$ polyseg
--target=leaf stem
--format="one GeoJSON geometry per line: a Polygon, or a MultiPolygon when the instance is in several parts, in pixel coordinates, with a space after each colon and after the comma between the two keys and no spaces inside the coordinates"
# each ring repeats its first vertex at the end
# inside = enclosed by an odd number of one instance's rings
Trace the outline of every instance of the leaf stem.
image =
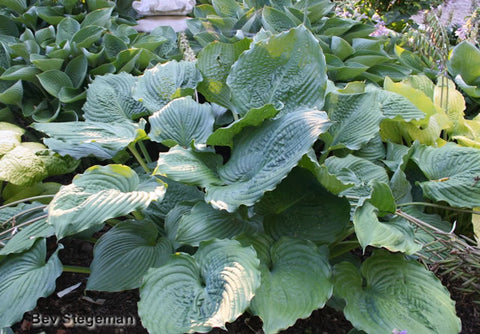
{"type": "Polygon", "coordinates": [[[38,199],[48,198],[52,198],[56,195],[39,195],[41,196],[36,196],[23,199],[0,206],[0,210],[1,210],[7,207],[14,206],[21,203],[38,199]]]}
{"type": "Polygon", "coordinates": [[[8,222],[13,221],[17,218],[23,215],[40,209],[43,209],[48,206],[46,205],[43,205],[36,207],[25,210],[16,214],[0,224],[3,226],[6,225],[8,222]]]}
{"type": "Polygon", "coordinates": [[[19,228],[30,224],[35,223],[35,222],[48,217],[48,213],[44,215],[40,216],[22,223],[18,225],[12,227],[6,230],[1,232],[0,235],[1,236],[7,235],[12,232],[19,228]]]}
{"type": "Polygon", "coordinates": [[[144,141],[139,141],[138,144],[142,153],[146,160],[147,164],[153,163],[152,162],[152,160],[143,142],[144,141]]]}
{"type": "Polygon", "coordinates": [[[132,143],[127,146],[136,159],[148,175],[149,174],[152,173],[151,172],[147,165],[135,147],[135,145],[136,144],[132,143]]]}
{"type": "Polygon", "coordinates": [[[90,268],[86,267],[76,266],[63,265],[63,272],[81,273],[85,274],[89,274],[91,273],[90,268]]]}
{"type": "Polygon", "coordinates": [[[470,210],[472,209],[467,209],[455,208],[442,205],[433,203],[421,202],[405,202],[407,203],[403,203],[397,204],[397,207],[409,206],[413,205],[422,206],[426,206],[444,209],[454,211],[460,212],[469,213],[480,215],[480,211],[470,210]]]}

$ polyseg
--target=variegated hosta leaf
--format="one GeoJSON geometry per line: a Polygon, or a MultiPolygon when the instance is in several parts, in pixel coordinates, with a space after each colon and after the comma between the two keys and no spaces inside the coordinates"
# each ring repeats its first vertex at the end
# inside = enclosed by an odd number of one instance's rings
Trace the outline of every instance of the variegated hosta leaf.
{"type": "Polygon", "coordinates": [[[344,261],[334,267],[334,294],[347,302],[344,311],[345,316],[355,327],[368,333],[392,333],[393,329],[404,330],[409,333],[459,333],[461,329],[460,319],[455,315],[455,303],[451,299],[448,291],[434,275],[415,260],[406,260],[404,254],[392,254],[385,251],[377,251],[362,264],[360,272],[353,264],[344,261]]]}
{"type": "Polygon", "coordinates": [[[219,168],[218,174],[226,186],[207,186],[206,201],[211,203],[214,207],[232,212],[242,205],[250,206],[256,203],[266,191],[273,190],[297,164],[304,154],[308,152],[320,134],[326,130],[330,124],[325,112],[315,111],[310,111],[290,113],[278,119],[265,121],[259,128],[247,128],[235,137],[233,150],[229,161],[223,166],[219,168]]]}
{"type": "Polygon", "coordinates": [[[121,150],[137,139],[137,137],[145,135],[142,124],[124,122],[108,123],[88,121],[84,122],[46,123],[37,123],[33,124],[34,128],[51,136],[44,139],[44,143],[51,149],[62,155],[69,155],[77,159],[91,155],[101,159],[111,159],[121,150]]]}
{"type": "Polygon", "coordinates": [[[153,141],[162,143],[168,146],[174,146],[177,144],[186,147],[190,146],[191,142],[202,144],[206,144],[208,136],[213,132],[213,126],[215,121],[213,112],[210,104],[200,104],[196,102],[190,97],[184,97],[172,101],[148,118],[151,128],[149,136],[153,141]]]}
{"type": "Polygon", "coordinates": [[[35,307],[37,299],[41,297],[46,297],[55,291],[55,282],[62,272],[62,265],[58,257],[58,251],[64,247],[61,244],[46,262],[46,241],[43,239],[36,242],[34,246],[28,251],[23,253],[10,255],[0,263],[0,301],[0,328],[10,326],[22,319],[24,312],[30,311],[35,307]]]}
{"type": "Polygon", "coordinates": [[[227,84],[231,90],[232,102],[235,107],[233,111],[243,116],[251,109],[261,107],[266,104],[272,104],[276,106],[283,106],[281,113],[288,113],[296,110],[307,109],[319,109],[323,107],[327,81],[325,58],[316,38],[303,26],[301,26],[256,42],[249,50],[244,52],[233,66],[227,79],[227,84]]]}
{"type": "Polygon", "coordinates": [[[139,76],[133,93],[133,98],[140,102],[152,113],[159,110],[172,100],[172,96],[176,93],[177,89],[191,88],[195,88],[202,79],[201,75],[196,67],[194,62],[189,62],[183,61],[179,62],[175,61],[170,61],[163,64],[159,64],[152,68],[145,71],[143,75],[139,76]]]}
{"type": "Polygon", "coordinates": [[[416,148],[413,154],[412,159],[418,166],[430,181],[420,183],[424,196],[436,201],[445,201],[452,206],[459,207],[476,207],[480,205],[480,163],[480,151],[475,148],[463,147],[450,143],[440,148],[435,148],[421,145],[416,148]]]}
{"type": "Polygon", "coordinates": [[[88,87],[86,103],[83,108],[85,119],[89,121],[111,123],[128,121],[149,114],[143,104],[132,98],[132,91],[137,79],[129,73],[122,72],[118,74],[108,74],[104,76],[97,76],[88,87]]]}
{"type": "Polygon", "coordinates": [[[72,184],[62,187],[50,203],[48,211],[48,222],[55,227],[56,234],[59,239],[88,229],[102,224],[105,220],[127,214],[132,211],[145,209],[151,201],[162,199],[165,193],[165,186],[158,180],[152,177],[146,177],[142,179],[129,167],[121,165],[109,165],[105,166],[94,166],[86,170],[84,174],[79,174],[73,179],[72,184]]]}
{"type": "Polygon", "coordinates": [[[323,243],[332,243],[341,236],[350,220],[350,206],[346,198],[340,198],[328,192],[318,183],[313,175],[305,169],[296,168],[271,192],[267,192],[262,199],[256,206],[256,211],[265,216],[264,221],[265,232],[277,239],[283,236],[289,236],[301,239],[306,239],[323,243]]]}
{"type": "Polygon", "coordinates": [[[222,183],[217,174],[216,170],[223,160],[221,156],[211,152],[197,152],[177,146],[162,154],[161,152],[157,163],[156,174],[160,175],[164,175],[173,180],[181,182],[190,185],[196,185],[201,187],[205,187],[214,184],[220,184],[222,183]]]}
{"type": "Polygon", "coordinates": [[[94,252],[94,257],[90,266],[91,272],[87,284],[87,290],[94,290],[114,292],[137,288],[141,285],[143,276],[150,267],[154,268],[159,267],[167,262],[168,257],[174,252],[172,242],[165,238],[158,237],[159,232],[157,227],[154,223],[146,222],[126,221],[117,225],[102,236],[95,245],[94,252]]]}
{"type": "Polygon", "coordinates": [[[243,218],[239,213],[231,213],[221,210],[217,210],[213,208],[205,202],[199,202],[192,207],[192,209],[179,220],[175,240],[180,244],[187,244],[193,246],[198,246],[201,241],[216,238],[221,239],[234,237],[242,233],[253,233],[259,230],[260,226],[256,225],[254,221],[243,218]]]}
{"type": "Polygon", "coordinates": [[[311,241],[287,238],[282,238],[271,245],[265,251],[269,253],[271,263],[261,263],[262,283],[256,292],[250,306],[253,313],[261,318],[263,322],[263,330],[266,334],[275,333],[294,325],[297,319],[307,318],[315,310],[323,307],[333,292],[333,286],[330,281],[331,269],[328,260],[328,252],[326,247],[319,248],[311,241]]]}
{"type": "Polygon", "coordinates": [[[159,268],[150,269],[144,278],[144,282],[140,289],[140,300],[138,304],[138,311],[143,324],[150,332],[167,334],[179,333],[208,332],[214,327],[224,328],[225,322],[232,322],[245,311],[260,284],[259,262],[253,247],[242,247],[238,241],[232,240],[215,240],[201,243],[199,248],[193,256],[182,253],[178,253],[172,256],[167,264],[159,268]]]}

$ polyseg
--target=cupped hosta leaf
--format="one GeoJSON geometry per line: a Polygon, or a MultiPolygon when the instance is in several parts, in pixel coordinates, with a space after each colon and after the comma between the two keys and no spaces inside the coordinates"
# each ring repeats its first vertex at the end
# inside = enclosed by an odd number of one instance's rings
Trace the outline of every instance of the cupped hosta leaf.
{"type": "Polygon", "coordinates": [[[22,81],[20,80],[15,83],[4,90],[0,94],[0,102],[7,104],[17,105],[20,106],[22,101],[23,95],[23,88],[22,81]]]}
{"type": "Polygon", "coordinates": [[[324,98],[327,82],[325,58],[315,37],[303,26],[288,31],[259,41],[252,45],[250,49],[242,54],[233,66],[227,79],[227,83],[231,90],[232,102],[234,106],[233,111],[244,116],[248,110],[261,107],[266,104],[271,104],[283,106],[282,113],[286,113],[301,109],[323,108],[324,98]]]}
{"type": "Polygon", "coordinates": [[[83,109],[85,113],[84,118],[90,121],[105,122],[109,123],[135,119],[148,113],[143,104],[132,98],[132,91],[135,85],[137,79],[130,74],[123,72],[118,74],[108,74],[104,76],[98,76],[89,86],[87,92],[87,99],[83,109]]]}
{"type": "Polygon", "coordinates": [[[143,276],[150,267],[159,267],[167,262],[168,258],[173,252],[173,245],[169,239],[158,237],[159,232],[157,227],[154,223],[148,222],[125,221],[117,225],[102,236],[95,245],[94,252],[94,257],[90,266],[91,272],[87,284],[87,290],[111,291],[110,292],[120,291],[137,288],[141,285],[143,276]]]}
{"type": "Polygon", "coordinates": [[[211,43],[199,52],[198,57],[197,66],[203,77],[203,81],[198,84],[198,89],[200,93],[205,96],[208,101],[216,103],[225,107],[231,108],[231,104],[230,100],[231,94],[230,88],[226,84],[227,77],[233,64],[237,60],[241,53],[248,49],[251,41],[248,39],[244,39],[235,43],[225,43],[215,42],[211,43]]]}
{"type": "Polygon", "coordinates": [[[11,255],[4,259],[0,264],[0,277],[2,277],[0,284],[0,299],[3,301],[0,304],[0,328],[10,326],[22,319],[24,312],[30,311],[35,307],[37,299],[41,297],[46,297],[55,291],[55,280],[59,277],[62,272],[62,265],[58,257],[58,251],[64,247],[61,244],[46,262],[46,241],[43,239],[36,242],[34,246],[29,251],[19,254],[11,255]]]}
{"type": "Polygon", "coordinates": [[[62,71],[58,70],[48,70],[50,71],[43,72],[37,75],[38,80],[44,89],[50,94],[58,98],[61,88],[66,87],[73,88],[73,84],[69,76],[62,71]]]}
{"type": "Polygon", "coordinates": [[[239,213],[229,213],[225,211],[217,210],[213,208],[205,202],[199,202],[193,206],[189,213],[182,216],[178,223],[175,241],[181,244],[187,244],[193,246],[198,246],[201,241],[216,238],[221,239],[234,237],[242,233],[255,233],[260,228],[254,222],[243,218],[239,213]]]}
{"type": "Polygon", "coordinates": [[[214,184],[220,184],[222,183],[217,174],[216,169],[221,165],[222,157],[214,153],[208,152],[197,152],[177,146],[164,153],[160,153],[155,174],[164,175],[173,180],[181,182],[190,185],[195,185],[205,187],[214,184]]]}
{"type": "Polygon", "coordinates": [[[277,115],[278,111],[273,106],[269,104],[257,109],[252,109],[246,113],[246,115],[237,121],[234,122],[227,127],[217,129],[215,132],[208,137],[207,144],[212,145],[224,146],[228,146],[233,147],[233,137],[241,132],[244,127],[251,126],[257,126],[261,124],[265,119],[270,119],[277,115]]]}
{"type": "Polygon", "coordinates": [[[350,205],[346,199],[335,196],[324,189],[310,172],[302,168],[296,168],[271,192],[267,192],[262,199],[256,206],[256,211],[263,215],[265,232],[277,239],[283,236],[289,236],[301,239],[306,239],[323,243],[331,243],[338,239],[344,232],[350,220],[350,205]]]}
{"type": "Polygon", "coordinates": [[[404,254],[391,254],[385,251],[377,251],[362,264],[360,272],[352,263],[342,262],[334,267],[334,294],[347,302],[344,311],[345,316],[355,327],[368,333],[391,333],[394,329],[407,331],[409,333],[459,333],[461,328],[460,319],[456,317],[454,301],[450,299],[449,292],[434,275],[415,260],[406,260],[404,254]]]}
{"type": "Polygon", "coordinates": [[[425,196],[436,201],[445,201],[453,206],[460,207],[476,207],[480,205],[480,182],[477,181],[480,176],[480,151],[475,148],[463,147],[450,143],[440,148],[435,148],[421,145],[416,148],[411,158],[418,166],[430,181],[423,182],[419,183],[425,196]]]}
{"type": "Polygon", "coordinates": [[[182,146],[187,147],[195,140],[195,143],[206,144],[208,136],[213,132],[213,126],[215,121],[213,112],[210,104],[199,104],[190,97],[176,99],[169,103],[149,117],[149,121],[151,128],[149,136],[153,141],[160,142],[168,146],[173,146],[177,144],[182,146]]]}
{"type": "Polygon", "coordinates": [[[450,55],[448,64],[449,70],[455,78],[458,74],[466,84],[480,86],[480,51],[474,44],[464,41],[455,46],[450,55]]]}
{"type": "Polygon", "coordinates": [[[140,289],[140,300],[138,304],[138,311],[143,324],[150,332],[161,333],[209,332],[213,327],[224,327],[225,322],[232,322],[245,311],[260,283],[259,261],[253,247],[242,247],[238,241],[232,240],[214,240],[202,243],[194,256],[178,253],[172,256],[167,264],[159,268],[152,269],[145,275],[143,284],[140,289]]]}
{"type": "Polygon", "coordinates": [[[206,201],[211,203],[214,207],[232,212],[242,205],[250,206],[259,200],[266,191],[273,190],[297,164],[304,154],[308,152],[320,134],[326,130],[330,124],[324,111],[292,112],[278,119],[265,121],[260,127],[244,129],[241,134],[235,137],[231,158],[224,166],[220,167],[218,174],[226,186],[211,186],[207,187],[206,201]]]}
{"type": "Polygon", "coordinates": [[[196,88],[198,82],[202,80],[201,74],[196,67],[194,62],[176,61],[170,61],[163,64],[159,64],[152,68],[145,71],[138,79],[134,90],[133,97],[138,101],[142,102],[147,109],[152,113],[160,109],[172,100],[172,96],[176,93],[177,89],[192,88],[196,88]]]}
{"type": "Polygon", "coordinates": [[[140,210],[147,207],[152,200],[161,200],[165,193],[165,188],[161,181],[154,178],[140,178],[133,170],[126,166],[120,165],[108,165],[106,166],[93,166],[75,177],[70,185],[62,187],[50,204],[48,211],[48,222],[55,227],[56,234],[59,239],[85,230],[91,227],[101,225],[105,220],[127,214],[135,210],[140,210]]]}
{"type": "Polygon", "coordinates": [[[253,313],[261,318],[263,322],[263,329],[266,334],[274,333],[294,325],[297,319],[307,318],[315,310],[323,307],[333,292],[333,286],[330,281],[331,271],[328,261],[328,252],[326,247],[319,248],[312,242],[298,239],[282,238],[273,244],[268,251],[271,263],[261,263],[262,283],[256,292],[250,306],[253,313]]]}
{"type": "Polygon", "coordinates": [[[43,123],[36,123],[32,125],[35,129],[48,134],[51,138],[45,138],[44,143],[51,149],[62,155],[69,155],[77,159],[91,155],[103,159],[110,159],[114,157],[116,153],[123,149],[140,136],[145,134],[140,124],[121,122],[108,123],[86,121],[86,122],[43,123]]]}

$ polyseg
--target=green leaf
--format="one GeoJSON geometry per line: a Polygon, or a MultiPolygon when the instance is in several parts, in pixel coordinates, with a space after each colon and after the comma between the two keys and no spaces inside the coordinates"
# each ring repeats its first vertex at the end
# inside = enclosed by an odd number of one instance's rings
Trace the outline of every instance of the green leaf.
{"type": "Polygon", "coordinates": [[[140,300],[138,304],[139,314],[143,325],[151,332],[161,333],[208,332],[214,327],[224,328],[225,323],[233,321],[244,312],[260,283],[259,261],[252,247],[242,247],[238,241],[230,240],[214,240],[202,243],[194,256],[181,253],[172,256],[167,264],[159,268],[149,270],[140,289],[140,300]],[[162,317],[157,316],[162,313],[162,317]]]}
{"type": "Polygon", "coordinates": [[[88,65],[88,61],[85,55],[80,55],[70,60],[65,69],[65,73],[68,75],[71,80],[72,84],[74,88],[81,88],[84,81],[87,73],[88,65]]]}
{"type": "Polygon", "coordinates": [[[18,80],[33,81],[38,73],[40,73],[40,70],[34,66],[18,65],[13,65],[3,72],[0,78],[2,80],[16,81],[18,80]]]}
{"type": "Polygon", "coordinates": [[[405,330],[409,333],[459,333],[461,329],[460,319],[455,315],[455,303],[450,298],[448,291],[434,275],[415,260],[406,260],[404,254],[391,254],[385,251],[377,251],[363,263],[360,272],[353,264],[346,262],[336,265],[334,269],[334,294],[347,302],[344,311],[345,317],[358,329],[370,333],[391,333],[394,329],[405,330]]]}
{"type": "Polygon", "coordinates": [[[458,74],[466,84],[480,86],[480,50],[471,43],[466,41],[463,41],[454,47],[449,57],[448,66],[449,70],[455,78],[458,74]]]}
{"type": "Polygon", "coordinates": [[[233,66],[227,79],[227,83],[231,90],[232,102],[234,106],[233,111],[243,116],[251,109],[261,107],[266,104],[271,104],[279,108],[283,107],[281,113],[288,113],[296,110],[318,108],[320,111],[323,106],[327,80],[325,59],[317,40],[303,25],[299,27],[259,41],[252,45],[250,49],[242,54],[233,66]]]}
{"type": "Polygon", "coordinates": [[[42,180],[48,176],[48,174],[43,159],[35,153],[41,150],[45,150],[44,146],[38,143],[25,143],[15,147],[15,148],[5,154],[0,160],[0,180],[9,182],[18,185],[31,185],[42,180]],[[30,144],[36,144],[34,145],[28,145],[30,144]]]}
{"type": "Polygon", "coordinates": [[[354,53],[354,49],[352,48],[350,44],[340,37],[336,36],[332,36],[331,43],[330,47],[331,47],[332,52],[339,58],[343,61],[344,60],[348,57],[354,53]]]}
{"type": "Polygon", "coordinates": [[[239,213],[229,213],[224,211],[216,210],[204,202],[197,202],[188,213],[182,216],[174,230],[176,230],[175,241],[181,244],[185,244],[198,247],[201,241],[215,238],[222,239],[231,238],[242,233],[253,233],[257,231],[259,227],[252,221],[242,218],[239,213]]]}
{"type": "Polygon", "coordinates": [[[21,144],[21,138],[25,131],[25,130],[13,124],[5,122],[0,122],[0,158],[6,153],[13,149],[17,146],[21,144]]]}
{"type": "Polygon", "coordinates": [[[105,29],[104,27],[90,25],[90,26],[83,27],[74,34],[71,39],[72,44],[75,42],[78,48],[88,48],[94,43],[98,41],[101,37],[105,29]]]}
{"type": "Polygon", "coordinates": [[[133,98],[143,103],[148,110],[152,113],[160,109],[172,100],[172,96],[176,93],[177,89],[196,88],[198,82],[202,80],[200,72],[197,69],[194,62],[176,61],[170,61],[163,64],[159,64],[152,68],[145,71],[143,75],[139,76],[136,85],[134,89],[133,98]]]}
{"type": "Polygon", "coordinates": [[[0,102],[7,104],[17,105],[20,106],[23,96],[23,87],[21,79],[8,88],[0,92],[0,102]]]}
{"type": "Polygon", "coordinates": [[[226,43],[214,42],[209,44],[199,52],[198,56],[197,67],[200,71],[203,77],[203,81],[198,84],[198,91],[209,101],[231,109],[232,107],[230,100],[231,94],[230,88],[226,84],[227,77],[230,72],[232,66],[237,60],[241,53],[248,49],[251,42],[249,39],[244,39],[234,43],[226,43]]]}
{"type": "MultiPolygon", "coordinates": [[[[46,222],[46,219],[41,219],[33,223],[22,229],[11,238],[7,243],[4,248],[0,249],[0,255],[6,255],[14,253],[20,253],[25,251],[31,248],[38,239],[42,238],[46,238],[54,235],[54,231],[53,227],[46,222]]],[[[35,216],[29,215],[29,218],[32,219],[39,216],[45,214],[41,211],[39,212],[37,211],[35,216]]],[[[21,223],[22,220],[16,220],[17,223],[21,223]]]]}
{"type": "Polygon", "coordinates": [[[142,278],[149,268],[156,268],[161,266],[167,262],[168,258],[173,252],[173,246],[169,240],[164,238],[158,237],[159,232],[157,227],[154,223],[146,222],[127,221],[119,224],[100,237],[94,248],[94,257],[90,266],[91,272],[87,284],[87,290],[93,290],[114,292],[138,288],[142,282],[142,278]]]}
{"type": "Polygon", "coordinates": [[[149,136],[153,141],[162,143],[168,146],[180,145],[186,147],[193,141],[200,144],[206,144],[208,136],[213,132],[213,126],[215,121],[213,112],[210,104],[199,104],[190,97],[184,97],[172,101],[148,118],[151,128],[149,136]]]}
{"type": "Polygon", "coordinates": [[[211,186],[207,187],[206,201],[210,203],[216,208],[223,209],[233,213],[240,205],[251,206],[257,202],[266,191],[273,190],[297,164],[304,154],[308,152],[320,134],[326,130],[330,124],[325,112],[313,111],[296,112],[290,113],[280,118],[265,121],[260,127],[244,129],[234,140],[234,148],[228,162],[217,171],[225,186],[211,186]]]}
{"type": "Polygon", "coordinates": [[[114,8],[115,7],[109,7],[107,8],[97,9],[92,11],[87,14],[81,24],[81,28],[84,28],[90,25],[99,26],[107,28],[109,28],[111,21],[111,15],[114,8]]]}
{"type": "Polygon", "coordinates": [[[155,174],[160,175],[164,175],[173,180],[181,182],[190,185],[194,185],[204,187],[214,184],[220,184],[222,183],[217,174],[216,170],[222,161],[222,156],[209,152],[196,152],[177,146],[166,153],[160,153],[155,174]]]}
{"type": "Polygon", "coordinates": [[[58,25],[64,18],[64,8],[63,8],[59,6],[36,6],[36,11],[38,16],[49,24],[52,25],[58,25]]]}
{"type": "Polygon", "coordinates": [[[278,33],[294,28],[302,22],[295,21],[284,12],[274,8],[267,6],[265,6],[262,11],[262,20],[264,28],[274,33],[278,33]]]}
{"type": "Polygon", "coordinates": [[[89,86],[87,92],[87,101],[83,107],[85,120],[109,123],[114,122],[123,122],[132,120],[148,114],[148,112],[143,105],[132,97],[132,91],[137,81],[136,77],[130,74],[124,72],[117,74],[108,74],[104,76],[97,76],[93,82],[89,86]]]}
{"type": "Polygon", "coordinates": [[[466,207],[470,208],[480,206],[480,183],[476,181],[480,174],[480,150],[473,148],[463,147],[450,143],[440,148],[436,148],[420,145],[415,150],[411,158],[418,166],[429,180],[429,181],[419,183],[425,197],[429,198],[436,201],[445,201],[452,206],[459,207],[466,207]]]}
{"type": "Polygon", "coordinates": [[[34,247],[25,253],[10,255],[0,263],[0,276],[3,280],[0,284],[0,298],[2,302],[0,305],[0,328],[10,326],[22,319],[24,312],[34,309],[37,299],[48,296],[55,291],[55,280],[59,277],[62,272],[62,265],[58,257],[58,251],[64,247],[61,244],[46,262],[46,241],[43,239],[36,242],[34,247]]]}
{"type": "Polygon", "coordinates": [[[326,244],[335,242],[344,232],[350,220],[350,206],[347,200],[336,196],[328,192],[315,180],[315,176],[303,168],[295,168],[273,191],[265,193],[262,199],[255,207],[256,212],[264,216],[264,228],[266,233],[277,239],[283,236],[289,236],[301,239],[306,239],[326,244]]]}
{"type": "Polygon", "coordinates": [[[128,47],[123,40],[116,36],[112,34],[106,34],[104,38],[105,53],[106,55],[110,60],[115,59],[120,52],[127,49],[128,47]]]}
{"type": "Polygon", "coordinates": [[[70,17],[65,17],[65,18],[61,20],[57,27],[56,44],[59,45],[64,41],[69,41],[80,29],[80,25],[77,20],[74,19],[70,17]]]}
{"type": "Polygon", "coordinates": [[[333,286],[330,281],[331,271],[328,261],[328,253],[325,246],[320,249],[313,243],[309,241],[286,238],[282,238],[265,251],[270,255],[269,263],[261,263],[262,283],[256,292],[250,307],[253,313],[261,318],[263,322],[263,330],[266,334],[275,333],[294,325],[297,320],[307,318],[315,310],[323,307],[333,292],[333,286]]]}
{"type": "Polygon", "coordinates": [[[145,209],[151,201],[161,200],[165,193],[165,186],[154,178],[140,178],[133,170],[126,166],[120,165],[109,165],[105,166],[94,166],[89,168],[83,174],[79,174],[73,179],[72,184],[63,187],[55,196],[50,204],[48,212],[48,222],[55,227],[56,235],[58,239],[77,233],[102,224],[105,220],[127,214],[132,211],[145,209]]]}
{"type": "Polygon", "coordinates": [[[69,76],[63,72],[59,70],[52,70],[40,73],[37,76],[43,88],[50,94],[57,98],[60,90],[65,87],[69,88],[73,88],[72,82],[69,76]]]}
{"type": "Polygon", "coordinates": [[[30,55],[30,61],[39,69],[45,72],[47,71],[54,70],[60,70],[64,62],[64,59],[58,58],[49,58],[42,56],[34,54],[30,55]]]}
{"type": "Polygon", "coordinates": [[[44,143],[51,149],[62,155],[69,155],[77,159],[91,155],[95,156],[101,159],[110,159],[114,157],[116,153],[127,147],[130,143],[145,134],[140,124],[112,122],[113,123],[91,122],[88,121],[84,122],[43,123],[34,123],[32,127],[47,134],[52,138],[45,138],[44,143]]]}
{"type": "Polygon", "coordinates": [[[233,147],[233,140],[234,136],[240,133],[245,127],[252,126],[258,126],[263,123],[264,120],[273,118],[277,115],[279,111],[269,104],[257,109],[252,109],[247,112],[245,116],[226,127],[218,129],[208,137],[207,142],[208,145],[216,146],[226,146],[233,147]]]}

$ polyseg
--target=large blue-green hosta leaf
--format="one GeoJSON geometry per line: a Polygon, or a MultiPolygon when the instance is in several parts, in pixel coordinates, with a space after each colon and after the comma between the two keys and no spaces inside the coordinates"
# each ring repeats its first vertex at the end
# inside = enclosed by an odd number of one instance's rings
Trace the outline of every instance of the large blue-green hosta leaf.
{"type": "Polygon", "coordinates": [[[149,114],[143,104],[132,98],[132,92],[137,80],[137,78],[127,73],[123,72],[118,74],[108,74],[104,76],[98,76],[89,86],[87,92],[87,99],[83,108],[85,120],[110,123],[128,121],[149,114]]]}
{"type": "Polygon", "coordinates": [[[46,263],[46,241],[43,239],[36,242],[34,246],[29,251],[19,254],[11,255],[4,259],[0,264],[0,298],[2,302],[0,304],[0,328],[10,326],[22,319],[24,312],[30,311],[35,307],[37,299],[41,297],[46,297],[55,291],[55,280],[59,277],[62,272],[62,265],[58,257],[58,251],[64,247],[62,245],[54,252],[46,263]]]}
{"type": "Polygon", "coordinates": [[[259,261],[253,247],[242,247],[238,241],[232,240],[214,240],[202,243],[194,256],[182,253],[178,253],[172,256],[167,264],[159,268],[149,270],[140,289],[140,300],[138,304],[138,311],[143,325],[151,332],[168,334],[200,332],[208,332],[214,327],[224,328],[225,322],[232,322],[245,311],[260,283],[259,261]]]}
{"type": "Polygon", "coordinates": [[[325,58],[315,37],[303,26],[290,30],[256,42],[249,50],[244,52],[233,66],[227,79],[227,83],[231,91],[232,102],[234,106],[233,111],[243,116],[251,109],[261,107],[266,104],[272,104],[276,107],[283,106],[282,113],[286,113],[301,109],[323,108],[327,79],[325,58]]]}
{"type": "Polygon", "coordinates": [[[194,62],[176,61],[171,61],[163,64],[159,64],[152,68],[145,71],[144,74],[138,77],[136,85],[134,89],[133,96],[136,100],[142,102],[145,107],[152,113],[160,109],[172,100],[172,96],[176,93],[177,89],[192,88],[196,88],[198,82],[202,80],[201,74],[196,67],[194,62]]]}
{"type": "Polygon", "coordinates": [[[405,330],[409,333],[436,333],[455,334],[460,332],[461,328],[460,320],[455,314],[455,304],[450,298],[448,291],[434,275],[415,260],[406,260],[404,254],[392,254],[385,251],[377,251],[362,264],[360,271],[351,263],[343,262],[334,267],[334,294],[347,302],[343,312],[347,319],[358,329],[370,333],[391,333],[394,329],[405,330]]]}
{"type": "Polygon", "coordinates": [[[58,239],[89,229],[88,228],[102,224],[105,220],[127,214],[135,210],[145,209],[151,201],[162,199],[165,193],[165,186],[155,178],[146,177],[142,179],[129,167],[121,165],[109,165],[105,166],[93,166],[75,177],[70,185],[62,187],[50,203],[48,211],[48,223],[54,226],[58,239]]]}
{"type": "Polygon", "coordinates": [[[261,318],[263,322],[263,329],[266,334],[275,333],[294,325],[297,319],[306,318],[315,310],[323,307],[333,292],[333,286],[330,281],[331,271],[328,261],[328,253],[326,247],[319,248],[312,242],[303,240],[287,238],[282,238],[263,251],[264,254],[269,254],[268,262],[261,262],[262,284],[257,290],[250,306],[253,313],[261,318]]]}
{"type": "Polygon", "coordinates": [[[315,111],[289,113],[281,118],[265,121],[259,128],[247,128],[235,137],[233,150],[229,161],[218,169],[218,175],[225,184],[224,186],[212,186],[207,187],[206,201],[211,203],[214,207],[232,212],[242,205],[250,206],[256,203],[266,191],[273,190],[297,164],[304,154],[308,152],[320,134],[326,130],[330,124],[325,112],[315,111]]]}
{"type": "Polygon", "coordinates": [[[462,207],[467,207],[471,208],[480,206],[480,182],[477,181],[480,176],[480,152],[477,148],[462,147],[452,143],[439,148],[435,148],[427,146],[418,146],[415,150],[411,158],[418,166],[430,181],[423,182],[419,183],[425,196],[436,201],[447,201],[451,206],[462,207]]]}
{"type": "Polygon", "coordinates": [[[141,285],[143,276],[150,267],[159,267],[167,262],[168,258],[173,252],[173,246],[170,240],[158,236],[159,232],[157,227],[154,223],[144,222],[126,221],[117,225],[102,236],[95,245],[94,252],[94,257],[90,266],[91,272],[87,284],[87,289],[92,290],[107,291],[114,292],[137,288],[141,285]]]}
{"type": "Polygon", "coordinates": [[[51,138],[45,138],[44,143],[51,149],[62,155],[69,155],[77,159],[91,155],[101,159],[110,159],[114,157],[116,153],[125,148],[139,137],[145,136],[142,123],[138,124],[123,121],[119,122],[106,123],[100,122],[86,121],[84,122],[44,123],[36,123],[32,125],[35,129],[48,134],[51,138]]]}
{"type": "Polygon", "coordinates": [[[213,132],[213,126],[215,121],[213,112],[210,104],[199,104],[190,97],[176,99],[169,103],[149,117],[149,121],[151,128],[149,135],[152,141],[160,142],[168,146],[180,145],[184,147],[190,146],[191,142],[202,144],[206,144],[208,136],[213,132]]]}

